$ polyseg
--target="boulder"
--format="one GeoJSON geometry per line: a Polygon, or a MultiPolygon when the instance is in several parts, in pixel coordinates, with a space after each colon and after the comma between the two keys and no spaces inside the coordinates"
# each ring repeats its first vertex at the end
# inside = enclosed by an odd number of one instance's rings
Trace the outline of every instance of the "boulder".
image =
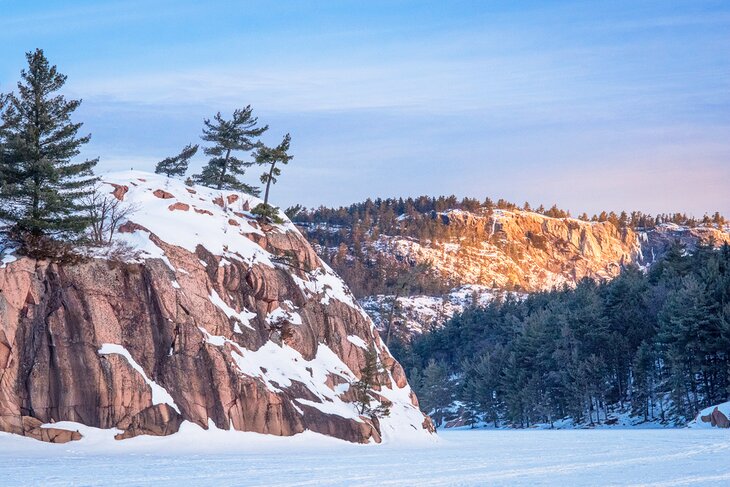
{"type": "Polygon", "coordinates": [[[724,428],[730,428],[730,421],[726,415],[717,408],[719,407],[714,407],[713,411],[708,415],[701,415],[701,421],[706,423],[710,423],[713,427],[724,428]]]}
{"type": "Polygon", "coordinates": [[[171,211],[177,211],[175,210],[184,211],[189,211],[190,205],[189,205],[185,203],[177,202],[171,205],[167,208],[171,211]]]}
{"type": "Polygon", "coordinates": [[[155,196],[162,199],[170,199],[174,198],[174,195],[166,191],[159,189],[158,189],[153,192],[154,196],[155,196]]]}

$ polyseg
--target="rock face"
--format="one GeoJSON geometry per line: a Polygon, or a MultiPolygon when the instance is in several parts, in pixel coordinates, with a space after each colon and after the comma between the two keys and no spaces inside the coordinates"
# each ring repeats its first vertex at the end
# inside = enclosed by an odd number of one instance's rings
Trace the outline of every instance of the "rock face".
{"type": "Polygon", "coordinates": [[[710,414],[700,416],[702,423],[710,423],[712,427],[726,428],[730,428],[730,420],[726,417],[724,413],[719,410],[718,407],[714,407],[714,408],[710,414]]]}
{"type": "Polygon", "coordinates": [[[676,241],[680,242],[688,251],[696,250],[697,244],[719,246],[725,243],[730,243],[730,233],[711,227],[697,227],[693,228],[685,227],[674,224],[662,224],[648,231],[641,232],[637,235],[641,246],[641,253],[638,257],[637,263],[646,265],[653,263],[656,259],[665,254],[672,244],[676,241]]]}
{"type": "Polygon", "coordinates": [[[551,218],[534,212],[497,210],[492,217],[482,216],[462,211],[451,211],[439,216],[451,227],[452,240],[444,242],[431,242],[425,245],[404,237],[382,236],[373,248],[377,251],[392,255],[398,259],[430,264],[433,269],[444,278],[461,285],[480,285],[499,290],[530,292],[547,290],[564,285],[573,285],[585,277],[607,279],[617,276],[623,266],[632,263],[648,265],[663,254],[674,241],[678,240],[691,250],[700,242],[707,244],[713,242],[717,245],[730,241],[730,233],[709,227],[685,228],[667,223],[649,231],[634,231],[628,228],[621,230],[609,222],[587,222],[570,218],[551,218]],[[471,242],[463,236],[474,234],[475,228],[485,237],[471,242]]]}
{"type": "MultiPolygon", "coordinates": [[[[454,288],[440,295],[421,295],[399,296],[391,319],[391,311],[396,298],[392,295],[359,296],[360,301],[382,332],[393,327],[400,339],[408,340],[414,335],[441,325],[444,321],[473,303],[485,304],[495,297],[511,293],[515,296],[566,286],[573,286],[583,278],[610,279],[618,275],[624,265],[632,264],[647,267],[663,256],[674,242],[679,241],[691,252],[699,243],[719,245],[730,242],[730,234],[727,227],[723,230],[709,226],[692,228],[669,224],[662,224],[648,230],[619,229],[609,222],[588,222],[571,218],[553,218],[529,211],[496,209],[492,214],[480,214],[457,210],[421,215],[417,218],[437,219],[446,227],[435,240],[417,239],[401,235],[380,235],[372,240],[358,241],[357,252],[353,248],[327,247],[331,235],[347,232],[347,228],[312,222],[302,228],[321,244],[316,246],[319,253],[329,258],[337,254],[339,261],[357,262],[366,269],[373,261],[385,269],[382,274],[402,272],[403,263],[428,265],[439,282],[449,282],[454,288]]],[[[352,281],[353,287],[368,288],[352,281]]],[[[412,216],[401,215],[405,220],[412,216]]]]}
{"type": "Polygon", "coordinates": [[[210,420],[219,428],[287,436],[309,430],[354,442],[375,441],[404,434],[428,435],[432,430],[407,382],[402,368],[389,354],[368,316],[358,306],[340,279],[323,263],[293,225],[260,226],[242,209],[259,203],[251,197],[197,187],[187,188],[181,183],[145,173],[126,173],[107,177],[110,192],[136,209],[119,230],[117,243],[125,250],[112,258],[100,251],[80,263],[62,265],[22,258],[0,267],[0,430],[50,441],[78,440],[78,433],[53,429],[50,422],[71,421],[101,428],[119,428],[119,440],[141,434],[164,435],[176,432],[184,420],[207,428],[210,420]],[[392,404],[390,417],[374,420],[358,414],[352,387],[365,363],[365,351],[373,345],[384,368],[376,396],[392,404]]]}
{"type": "Polygon", "coordinates": [[[730,428],[730,402],[726,402],[720,404],[711,406],[704,409],[699,412],[694,420],[688,424],[689,427],[696,428],[709,428],[713,427],[724,428],[730,428]]]}
{"type": "Polygon", "coordinates": [[[492,217],[480,216],[461,211],[448,212],[443,218],[457,237],[447,242],[432,242],[426,245],[398,237],[381,237],[379,248],[385,249],[402,259],[430,263],[432,268],[446,279],[459,284],[475,284],[503,290],[530,292],[549,289],[567,283],[573,283],[585,277],[613,277],[619,273],[622,264],[634,261],[640,253],[640,243],[631,229],[621,232],[611,223],[588,223],[573,219],[557,219],[530,212],[497,210],[492,217]],[[473,241],[466,241],[457,236],[470,234],[476,227],[483,238],[473,241]]]}

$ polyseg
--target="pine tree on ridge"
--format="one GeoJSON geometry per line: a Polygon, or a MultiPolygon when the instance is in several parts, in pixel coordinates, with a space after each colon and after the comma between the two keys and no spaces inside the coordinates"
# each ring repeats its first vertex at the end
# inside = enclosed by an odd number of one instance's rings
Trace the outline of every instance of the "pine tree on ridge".
{"type": "Polygon", "coordinates": [[[189,144],[184,147],[180,153],[175,156],[165,158],[156,165],[155,173],[160,174],[164,174],[168,177],[183,176],[187,171],[190,159],[197,153],[200,146],[189,144]]]}
{"type": "Polygon", "coordinates": [[[204,125],[202,139],[213,144],[204,148],[204,153],[210,157],[209,162],[195,178],[198,183],[214,188],[241,191],[256,196],[260,193],[259,189],[240,181],[239,177],[244,175],[246,167],[252,166],[253,162],[246,162],[235,155],[239,152],[249,152],[257,147],[259,137],[268,129],[268,125],[258,126],[258,118],[252,115],[252,109],[249,105],[244,108],[235,110],[231,119],[225,119],[219,111],[212,120],[206,118],[204,125]]]}
{"type": "Polygon", "coordinates": [[[270,190],[270,185],[277,183],[277,178],[281,173],[281,168],[277,164],[287,165],[293,158],[288,152],[290,147],[291,137],[287,132],[280,144],[275,147],[268,147],[262,144],[258,147],[255,157],[256,163],[260,165],[269,166],[268,170],[262,174],[260,179],[262,183],[266,185],[265,190],[264,205],[268,205],[270,190]]]}

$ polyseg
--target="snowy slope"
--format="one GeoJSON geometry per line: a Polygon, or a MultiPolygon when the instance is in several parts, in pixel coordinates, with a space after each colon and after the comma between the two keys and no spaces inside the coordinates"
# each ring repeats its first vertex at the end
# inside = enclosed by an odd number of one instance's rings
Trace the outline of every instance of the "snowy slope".
{"type": "MultiPolygon", "coordinates": [[[[439,296],[416,295],[399,297],[397,302],[393,322],[397,332],[405,338],[420,334],[440,326],[454,315],[462,312],[470,306],[484,306],[493,300],[499,298],[503,298],[508,295],[519,296],[519,293],[508,293],[482,285],[466,285],[455,288],[445,295],[439,296]]],[[[358,301],[372,318],[381,333],[386,333],[394,300],[393,295],[377,295],[364,298],[358,301]]]]}

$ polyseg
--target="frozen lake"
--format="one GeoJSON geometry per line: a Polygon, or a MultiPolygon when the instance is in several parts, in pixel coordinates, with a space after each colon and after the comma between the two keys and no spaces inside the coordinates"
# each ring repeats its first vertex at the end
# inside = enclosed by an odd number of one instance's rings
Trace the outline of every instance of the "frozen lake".
{"type": "Polygon", "coordinates": [[[505,431],[443,431],[437,443],[414,445],[352,445],[307,434],[286,442],[278,438],[261,440],[251,436],[215,435],[209,439],[191,435],[174,438],[149,438],[119,446],[92,439],[85,444],[49,445],[0,433],[0,486],[152,485],[157,486],[325,486],[329,485],[376,486],[591,485],[648,485],[653,486],[730,485],[730,430],[617,430],[505,431]]]}

